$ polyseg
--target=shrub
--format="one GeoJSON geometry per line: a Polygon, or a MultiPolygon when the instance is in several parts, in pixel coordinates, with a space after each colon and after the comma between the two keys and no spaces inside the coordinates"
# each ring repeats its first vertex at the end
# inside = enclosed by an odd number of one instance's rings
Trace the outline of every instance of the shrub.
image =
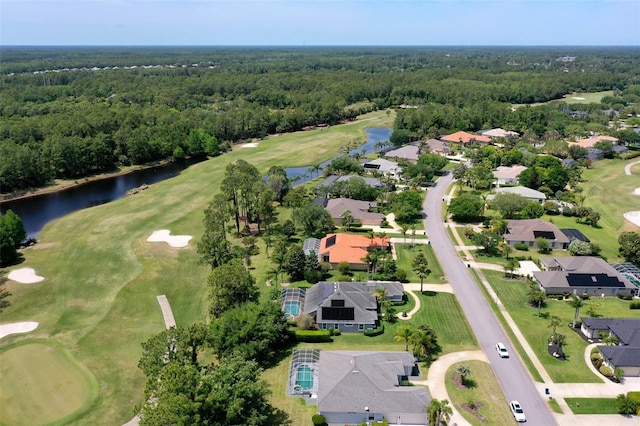
{"type": "MultiPolygon", "coordinates": [[[[591,361],[593,361],[600,360],[602,357],[599,352],[595,352],[597,353],[591,353],[590,357],[591,361]]],[[[595,349],[597,349],[596,347],[595,349]]]]}
{"type": "Polygon", "coordinates": [[[298,318],[297,325],[300,330],[310,330],[314,329],[315,325],[315,322],[312,316],[308,314],[303,314],[298,318]]]}
{"type": "Polygon", "coordinates": [[[397,280],[401,282],[406,282],[407,280],[407,273],[404,269],[400,268],[399,267],[396,271],[395,275],[397,280]]]}
{"type": "Polygon", "coordinates": [[[362,223],[360,222],[352,222],[350,225],[351,228],[360,228],[362,227],[362,223]]]}
{"type": "Polygon", "coordinates": [[[332,341],[330,331],[326,330],[295,330],[294,334],[295,338],[298,342],[317,343],[330,342],[332,341]]]}
{"type": "Polygon", "coordinates": [[[363,334],[366,336],[370,337],[374,337],[380,335],[384,333],[384,326],[382,323],[381,325],[377,327],[374,329],[370,329],[364,330],[363,334]]]}
{"type": "Polygon", "coordinates": [[[605,376],[608,377],[612,377],[614,372],[613,373],[613,369],[605,365],[603,365],[599,368],[599,372],[605,376]]]}
{"type": "Polygon", "coordinates": [[[331,336],[340,336],[341,334],[341,330],[339,329],[332,329],[330,330],[331,336]]]}
{"type": "Polygon", "coordinates": [[[574,213],[573,209],[572,209],[568,207],[564,207],[562,210],[562,215],[568,217],[570,217],[574,216],[575,213],[574,213]]]}
{"type": "Polygon", "coordinates": [[[635,301],[637,302],[632,302],[629,306],[630,309],[640,309],[640,301],[635,301]]]}
{"type": "Polygon", "coordinates": [[[326,424],[326,420],[324,416],[320,414],[316,414],[312,416],[312,422],[314,426],[323,426],[326,424]]]}
{"type": "Polygon", "coordinates": [[[640,391],[629,391],[626,396],[630,399],[636,401],[639,405],[640,403],[640,391]]]}
{"type": "Polygon", "coordinates": [[[518,250],[524,251],[528,251],[528,245],[524,243],[516,243],[514,247],[518,250]]]}
{"type": "Polygon", "coordinates": [[[620,299],[625,300],[632,300],[633,298],[633,296],[632,295],[624,294],[619,294],[616,296],[620,299]]]}

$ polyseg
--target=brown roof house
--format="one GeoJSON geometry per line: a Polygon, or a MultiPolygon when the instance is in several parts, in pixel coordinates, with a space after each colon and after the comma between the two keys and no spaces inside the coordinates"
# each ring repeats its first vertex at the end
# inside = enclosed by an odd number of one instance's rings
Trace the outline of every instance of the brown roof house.
{"type": "Polygon", "coordinates": [[[475,142],[484,143],[488,143],[492,142],[492,139],[488,137],[475,134],[468,133],[463,131],[459,131],[452,134],[441,137],[439,140],[447,142],[460,143],[464,145],[475,142]]]}
{"type": "Polygon", "coordinates": [[[516,244],[525,244],[531,248],[535,246],[535,240],[538,238],[544,238],[548,240],[552,249],[566,249],[570,241],[568,237],[553,224],[539,219],[527,219],[525,220],[509,220],[507,223],[507,232],[504,236],[505,241],[514,248],[516,244]]]}
{"type": "Polygon", "coordinates": [[[493,173],[493,175],[496,179],[496,186],[507,185],[517,185],[519,182],[518,177],[523,171],[528,170],[526,166],[519,165],[515,165],[510,167],[504,166],[499,166],[493,173]]]}
{"type": "Polygon", "coordinates": [[[384,215],[379,213],[370,212],[371,209],[377,207],[377,203],[374,201],[365,201],[355,200],[348,198],[336,198],[334,199],[327,199],[324,206],[331,216],[336,225],[341,225],[343,216],[345,212],[349,211],[354,222],[358,222],[363,225],[376,226],[380,226],[384,219],[384,215]]]}
{"type": "Polygon", "coordinates": [[[601,258],[588,256],[571,256],[567,257],[541,258],[541,264],[545,270],[533,272],[533,276],[539,287],[547,293],[570,293],[576,295],[585,295],[602,297],[607,296],[614,296],[620,294],[635,294],[637,288],[621,274],[601,258]]]}

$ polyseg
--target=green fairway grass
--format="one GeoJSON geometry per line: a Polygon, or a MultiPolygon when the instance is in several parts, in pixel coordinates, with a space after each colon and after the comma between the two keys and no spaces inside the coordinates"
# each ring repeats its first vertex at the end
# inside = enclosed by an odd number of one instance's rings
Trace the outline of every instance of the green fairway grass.
{"type": "Polygon", "coordinates": [[[499,384],[496,379],[489,364],[485,362],[476,360],[471,360],[458,363],[450,366],[446,373],[445,382],[446,389],[452,404],[471,425],[478,426],[486,424],[506,425],[512,423],[512,416],[499,384]],[[456,369],[463,364],[470,367],[471,374],[467,380],[473,385],[465,389],[460,389],[453,383],[452,378],[456,373],[456,369]],[[478,409],[479,414],[488,421],[484,422],[477,418],[467,410],[462,407],[463,404],[468,404],[472,401],[484,405],[478,409]]]}
{"type": "Polygon", "coordinates": [[[77,364],[73,357],[58,345],[36,340],[13,346],[0,353],[0,413],[0,423],[8,425],[38,425],[54,423],[67,423],[89,408],[97,395],[97,383],[95,378],[77,364]]]}
{"type": "Polygon", "coordinates": [[[613,91],[603,91],[599,92],[577,93],[571,93],[564,96],[563,98],[557,99],[542,103],[522,104],[513,104],[513,107],[517,108],[526,105],[534,106],[541,105],[545,103],[559,102],[560,101],[565,102],[568,104],[581,104],[596,103],[600,103],[601,99],[606,96],[613,96],[613,91]]]}
{"type": "MultiPolygon", "coordinates": [[[[483,273],[494,289],[550,376],[554,382],[563,383],[583,382],[588,383],[599,383],[603,380],[591,372],[584,360],[584,354],[587,344],[576,332],[570,329],[567,325],[573,321],[574,310],[566,302],[553,299],[548,299],[541,311],[541,317],[537,317],[537,308],[529,307],[526,302],[527,285],[524,281],[504,279],[502,272],[485,270],[483,273]],[[562,321],[562,325],[558,327],[557,332],[566,335],[566,342],[563,347],[567,360],[561,361],[554,358],[548,354],[547,345],[551,330],[548,326],[550,320],[544,317],[558,315],[562,321]]],[[[580,316],[587,316],[587,305],[592,302],[600,304],[596,312],[603,317],[619,317],[640,318],[640,311],[628,309],[630,302],[615,298],[594,298],[587,301],[580,312],[580,316]]]]}
{"type": "MultiPolygon", "coordinates": [[[[391,127],[394,117],[381,111],[364,115],[355,122],[302,132],[270,137],[259,142],[258,148],[234,147],[234,151],[190,167],[174,178],[153,185],[143,192],[109,203],[75,212],[46,225],[37,245],[24,251],[24,266],[33,267],[46,280],[34,285],[7,284],[13,304],[0,315],[1,323],[30,320],[41,324],[33,333],[4,337],[0,343],[0,350],[15,342],[34,337],[58,342],[74,354],[77,361],[95,376],[99,384],[99,395],[91,409],[76,421],[83,424],[122,424],[133,417],[133,407],[142,402],[145,378],[137,366],[141,353],[140,343],[163,330],[165,326],[156,295],[167,295],[178,326],[206,319],[206,279],[210,268],[199,264],[195,247],[203,231],[203,211],[219,187],[226,164],[243,158],[264,173],[271,165],[304,166],[327,160],[336,154],[340,147],[356,139],[365,140],[365,127],[391,127]],[[194,235],[187,249],[174,249],[163,243],[148,243],[145,238],[158,229],[169,229],[173,234],[194,235]]],[[[264,277],[263,264],[257,264],[255,273],[264,277]]],[[[6,377],[0,377],[3,386],[6,377]]]]}

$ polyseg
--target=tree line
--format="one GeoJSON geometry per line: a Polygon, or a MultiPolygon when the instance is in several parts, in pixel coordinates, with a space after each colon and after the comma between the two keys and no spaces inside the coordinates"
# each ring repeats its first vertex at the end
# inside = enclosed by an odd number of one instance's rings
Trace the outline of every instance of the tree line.
{"type": "MultiPolygon", "coordinates": [[[[81,49],[3,49],[2,71],[25,73],[3,76],[0,81],[0,114],[4,120],[0,131],[0,184],[3,191],[41,186],[55,178],[76,178],[130,164],[138,164],[184,155],[215,155],[234,142],[281,132],[289,132],[320,124],[333,124],[354,118],[360,113],[392,106],[425,106],[417,109],[400,109],[395,129],[408,129],[418,137],[435,129],[457,130],[478,129],[490,124],[534,129],[537,134],[556,113],[528,108],[510,115],[510,103],[544,102],[574,91],[627,90],[637,58],[632,50],[613,50],[602,63],[603,49],[584,50],[577,64],[566,65],[554,61],[561,53],[553,49],[532,49],[524,52],[511,49],[394,49],[390,48],[328,49],[81,49]],[[178,64],[172,68],[146,68],[30,74],[25,71],[78,66],[139,65],[145,64],[178,64]],[[192,147],[189,140],[194,132],[207,139],[200,147],[192,147]]],[[[628,106],[636,91],[611,100],[612,105],[628,106]]]]}

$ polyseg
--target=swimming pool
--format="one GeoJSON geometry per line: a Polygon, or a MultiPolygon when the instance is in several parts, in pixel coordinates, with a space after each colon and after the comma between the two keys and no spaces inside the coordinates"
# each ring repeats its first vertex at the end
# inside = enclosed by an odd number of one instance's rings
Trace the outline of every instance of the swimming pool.
{"type": "Polygon", "coordinates": [[[295,385],[300,387],[304,390],[309,390],[313,388],[313,370],[309,366],[305,365],[300,365],[297,369],[296,376],[295,385]]]}
{"type": "Polygon", "coordinates": [[[283,310],[288,318],[297,318],[300,314],[300,312],[301,302],[297,301],[285,301],[283,304],[283,310]]]}

